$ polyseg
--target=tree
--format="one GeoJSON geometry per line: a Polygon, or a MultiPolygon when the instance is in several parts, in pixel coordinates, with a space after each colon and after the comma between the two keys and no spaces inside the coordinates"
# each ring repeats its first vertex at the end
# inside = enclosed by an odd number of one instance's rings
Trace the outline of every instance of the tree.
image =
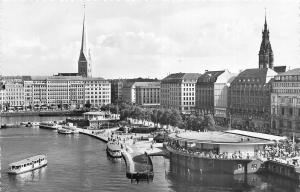
{"type": "Polygon", "coordinates": [[[170,123],[170,118],[172,113],[170,109],[166,110],[163,112],[163,114],[160,119],[161,124],[165,125],[169,125],[170,123]]]}
{"type": "Polygon", "coordinates": [[[182,120],[182,118],[178,110],[174,109],[172,109],[171,112],[169,121],[170,125],[175,126],[179,126],[177,125],[181,124],[182,120]]]}
{"type": "Polygon", "coordinates": [[[212,131],[216,131],[216,128],[214,119],[212,115],[210,114],[206,115],[205,117],[207,124],[207,126],[208,130],[212,131]]]}

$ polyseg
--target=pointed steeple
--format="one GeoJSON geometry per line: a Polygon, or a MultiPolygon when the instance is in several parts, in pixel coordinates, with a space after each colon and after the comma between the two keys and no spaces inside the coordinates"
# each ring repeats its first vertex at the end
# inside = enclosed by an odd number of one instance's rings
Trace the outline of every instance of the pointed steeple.
{"type": "Polygon", "coordinates": [[[269,38],[269,32],[267,24],[266,13],[266,9],[265,11],[265,19],[264,28],[262,32],[262,40],[259,53],[259,68],[273,68],[273,62],[274,58],[273,57],[273,53],[271,45],[269,38]]]}
{"type": "Polygon", "coordinates": [[[86,37],[85,24],[85,4],[84,6],[84,11],[83,22],[82,35],[81,48],[81,52],[86,52],[86,39],[87,41],[86,37]]]}
{"type": "Polygon", "coordinates": [[[266,13],[266,7],[265,10],[265,19],[264,30],[267,30],[267,26],[266,13]]]}
{"type": "Polygon", "coordinates": [[[86,20],[85,13],[85,4],[84,7],[84,11],[83,22],[82,33],[81,46],[79,59],[78,64],[78,74],[85,77],[91,77],[91,59],[90,48],[89,50],[87,43],[88,45],[87,38],[86,29],[85,18],[86,20]]]}

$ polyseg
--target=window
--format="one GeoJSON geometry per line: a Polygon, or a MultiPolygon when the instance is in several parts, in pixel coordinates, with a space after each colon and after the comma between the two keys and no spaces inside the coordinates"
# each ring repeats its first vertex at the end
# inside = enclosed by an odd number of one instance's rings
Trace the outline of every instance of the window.
{"type": "Polygon", "coordinates": [[[284,115],[284,108],[281,108],[281,115],[284,115]]]}
{"type": "Polygon", "coordinates": [[[289,108],[289,115],[292,116],[293,114],[293,108],[289,108]]]}
{"type": "Polygon", "coordinates": [[[252,164],[251,167],[252,170],[256,170],[257,168],[257,164],[252,164]]]}

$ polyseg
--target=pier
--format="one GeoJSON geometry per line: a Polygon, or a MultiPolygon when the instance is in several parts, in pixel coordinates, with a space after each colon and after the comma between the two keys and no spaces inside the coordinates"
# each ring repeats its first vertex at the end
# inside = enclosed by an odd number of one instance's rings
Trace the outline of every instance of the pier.
{"type": "MultiPolygon", "coordinates": [[[[149,141],[135,141],[132,139],[125,140],[126,136],[122,135],[117,136],[119,139],[121,144],[124,146],[122,152],[123,159],[125,160],[126,166],[126,177],[132,180],[136,180],[137,182],[140,180],[146,180],[148,181],[153,179],[153,165],[150,156],[166,156],[167,152],[163,148],[161,143],[154,144],[149,141]]],[[[98,131],[100,130],[89,130],[85,129],[77,128],[80,133],[93,137],[107,143],[111,135],[111,132],[116,130],[116,128],[109,129],[98,131]]]]}

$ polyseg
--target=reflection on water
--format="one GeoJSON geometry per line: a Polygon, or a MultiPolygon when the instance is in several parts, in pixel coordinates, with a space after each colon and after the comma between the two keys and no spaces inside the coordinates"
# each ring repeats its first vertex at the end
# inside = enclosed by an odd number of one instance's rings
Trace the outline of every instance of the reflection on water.
{"type": "Polygon", "coordinates": [[[8,176],[9,182],[13,183],[16,186],[22,187],[27,184],[29,183],[33,183],[38,182],[42,179],[43,179],[45,175],[47,170],[47,166],[44,166],[44,167],[31,171],[16,175],[10,174],[8,176]]]}
{"type": "Polygon", "coordinates": [[[251,191],[255,192],[262,191],[278,191],[287,192],[300,191],[298,188],[298,182],[278,176],[270,174],[250,174],[246,175],[242,174],[233,175],[229,174],[217,174],[207,173],[203,174],[199,171],[191,171],[177,164],[171,163],[169,172],[166,175],[167,179],[173,184],[171,188],[172,188],[176,191],[184,186],[187,188],[187,191],[199,191],[196,189],[203,189],[211,191],[251,191]]]}

